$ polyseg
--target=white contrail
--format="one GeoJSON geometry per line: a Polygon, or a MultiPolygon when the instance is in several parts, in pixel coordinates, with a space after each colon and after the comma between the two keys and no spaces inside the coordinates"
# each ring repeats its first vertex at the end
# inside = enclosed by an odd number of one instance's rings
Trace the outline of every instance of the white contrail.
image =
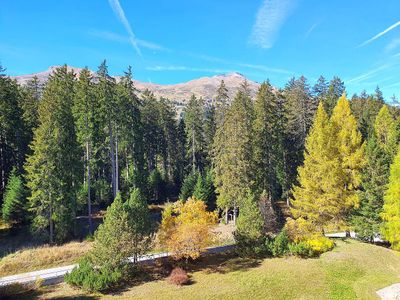
{"type": "Polygon", "coordinates": [[[390,26],[383,31],[379,33],[370,39],[367,40],[358,46],[358,47],[362,47],[370,43],[384,35],[390,31],[394,29],[400,25],[400,21],[399,21],[394,24],[390,26]]]}
{"type": "Polygon", "coordinates": [[[287,18],[290,14],[292,10],[294,5],[294,1],[290,0],[264,0],[257,13],[255,22],[253,26],[251,34],[248,42],[265,49],[272,47],[276,38],[280,28],[284,23],[287,18]]]}
{"type": "Polygon", "coordinates": [[[142,56],[141,52],[138,46],[136,38],[131,26],[125,15],[124,11],[121,6],[119,0],[109,0],[109,3],[115,14],[124,26],[129,36],[129,38],[130,42],[140,57],[141,56],[142,56]]]}

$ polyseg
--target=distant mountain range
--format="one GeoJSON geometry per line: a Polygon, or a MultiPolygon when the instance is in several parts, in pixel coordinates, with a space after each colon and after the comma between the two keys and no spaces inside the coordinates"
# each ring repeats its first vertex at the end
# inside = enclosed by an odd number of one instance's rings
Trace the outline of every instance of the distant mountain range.
{"type": "MultiPolygon", "coordinates": [[[[223,74],[210,77],[203,77],[191,80],[187,82],[167,85],[143,82],[137,80],[133,80],[135,85],[138,90],[143,91],[147,89],[153,92],[158,97],[163,97],[183,103],[189,100],[193,93],[197,97],[202,97],[206,100],[209,100],[215,97],[218,87],[223,79],[228,90],[229,96],[232,100],[237,90],[244,81],[247,80],[252,96],[254,96],[260,84],[245,78],[241,73],[230,73],[228,74],[223,74]]],[[[51,66],[48,70],[32,74],[11,77],[17,80],[21,84],[25,84],[35,76],[38,78],[41,83],[45,83],[48,79],[49,75],[59,66],[51,66]]],[[[68,67],[69,69],[74,71],[78,75],[83,68],[68,67]]],[[[115,76],[117,82],[121,77],[119,76],[115,76]]]]}

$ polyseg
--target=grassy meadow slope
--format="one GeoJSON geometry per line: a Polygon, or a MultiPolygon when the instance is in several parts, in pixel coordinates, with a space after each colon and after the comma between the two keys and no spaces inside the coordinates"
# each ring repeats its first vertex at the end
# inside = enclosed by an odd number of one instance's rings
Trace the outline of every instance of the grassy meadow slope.
{"type": "Polygon", "coordinates": [[[34,296],[40,299],[52,299],[66,297],[71,297],[115,299],[121,298],[148,299],[377,299],[376,290],[400,281],[400,253],[381,247],[350,240],[347,241],[337,241],[337,247],[332,251],[324,254],[318,259],[301,259],[293,257],[258,260],[241,259],[233,256],[204,258],[190,270],[191,284],[179,287],[170,284],[163,278],[144,280],[134,286],[128,287],[114,294],[106,295],[90,295],[70,287],[65,284],[49,287],[43,287],[27,298],[34,296]]]}

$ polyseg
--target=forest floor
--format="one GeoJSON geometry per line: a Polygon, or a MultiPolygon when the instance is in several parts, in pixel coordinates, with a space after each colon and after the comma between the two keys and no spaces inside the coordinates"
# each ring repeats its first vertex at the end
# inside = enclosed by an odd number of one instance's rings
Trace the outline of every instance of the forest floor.
{"type": "Polygon", "coordinates": [[[232,254],[221,254],[202,257],[198,262],[186,266],[191,279],[190,284],[180,287],[169,284],[165,279],[169,271],[165,266],[155,266],[142,270],[133,282],[128,283],[124,288],[107,295],[95,294],[88,294],[78,289],[73,288],[64,283],[58,285],[39,288],[24,295],[18,295],[17,299],[119,299],[264,299],[378,299],[376,291],[391,284],[400,282],[400,253],[378,246],[363,243],[352,240],[338,240],[336,248],[316,259],[301,259],[294,257],[258,259],[244,259],[236,257],[232,254]]]}

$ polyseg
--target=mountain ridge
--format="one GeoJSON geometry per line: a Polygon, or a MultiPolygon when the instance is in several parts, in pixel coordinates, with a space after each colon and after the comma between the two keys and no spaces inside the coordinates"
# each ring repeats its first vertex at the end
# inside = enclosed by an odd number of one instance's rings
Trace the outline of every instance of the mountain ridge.
{"type": "MultiPolygon", "coordinates": [[[[254,96],[260,84],[259,83],[248,79],[242,74],[234,71],[233,73],[219,74],[212,76],[206,76],[192,79],[188,81],[174,84],[161,84],[144,82],[134,79],[133,81],[136,88],[142,92],[147,89],[154,93],[156,97],[163,97],[174,101],[187,102],[193,94],[197,97],[201,97],[207,100],[213,99],[222,80],[223,80],[228,90],[228,95],[232,100],[239,86],[246,80],[249,86],[250,94],[254,96]]],[[[16,76],[10,76],[23,86],[25,84],[35,76],[38,78],[40,83],[45,83],[49,77],[59,66],[50,66],[47,70],[35,73],[16,76]]],[[[74,71],[78,75],[83,68],[68,66],[68,70],[74,71]]],[[[120,80],[121,76],[112,76],[118,81],[120,80]]],[[[90,70],[92,74],[96,74],[94,71],[90,70]]]]}

